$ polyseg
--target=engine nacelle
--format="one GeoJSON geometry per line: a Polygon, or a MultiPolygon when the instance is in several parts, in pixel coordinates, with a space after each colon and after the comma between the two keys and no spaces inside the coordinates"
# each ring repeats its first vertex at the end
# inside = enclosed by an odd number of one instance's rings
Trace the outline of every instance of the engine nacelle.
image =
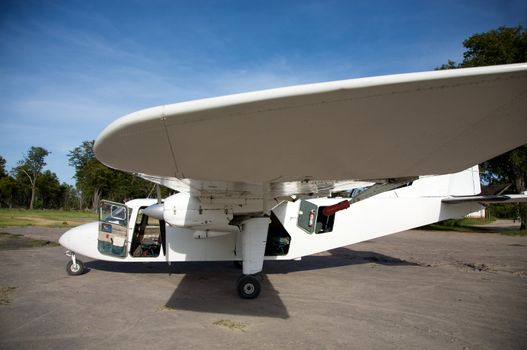
{"type": "Polygon", "coordinates": [[[240,230],[236,227],[229,224],[233,217],[232,209],[224,207],[204,206],[198,197],[194,197],[186,194],[179,193],[166,198],[163,205],[163,219],[169,224],[173,226],[189,228],[196,230],[206,230],[226,232],[235,232],[240,230]]]}

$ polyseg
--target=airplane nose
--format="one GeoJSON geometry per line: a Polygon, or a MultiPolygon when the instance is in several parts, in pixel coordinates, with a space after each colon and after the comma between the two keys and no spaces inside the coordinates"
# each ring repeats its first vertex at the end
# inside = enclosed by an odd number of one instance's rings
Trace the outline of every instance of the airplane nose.
{"type": "Polygon", "coordinates": [[[98,252],[97,248],[98,228],[99,222],[97,221],[72,228],[61,235],[59,242],[63,247],[72,252],[91,257],[97,256],[98,252]]]}
{"type": "Polygon", "coordinates": [[[69,249],[68,246],[70,245],[71,237],[71,231],[73,230],[69,230],[64,233],[63,233],[59,239],[59,244],[68,249],[69,249]]]}

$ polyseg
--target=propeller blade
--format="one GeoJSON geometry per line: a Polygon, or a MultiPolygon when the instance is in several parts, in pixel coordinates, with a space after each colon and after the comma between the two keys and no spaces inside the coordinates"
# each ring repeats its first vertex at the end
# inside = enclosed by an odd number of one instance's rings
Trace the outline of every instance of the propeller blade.
{"type": "Polygon", "coordinates": [[[160,237],[163,254],[166,256],[167,252],[166,251],[166,224],[164,220],[161,220],[159,221],[160,225],[160,237]]]}

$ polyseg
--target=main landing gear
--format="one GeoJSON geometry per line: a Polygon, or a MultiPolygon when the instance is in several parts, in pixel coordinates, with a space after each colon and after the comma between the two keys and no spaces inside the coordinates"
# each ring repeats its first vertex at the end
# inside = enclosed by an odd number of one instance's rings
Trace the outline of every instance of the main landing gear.
{"type": "Polygon", "coordinates": [[[67,251],[66,254],[67,256],[71,257],[71,260],[67,263],[66,268],[67,273],[70,275],[80,275],[84,273],[86,269],[82,261],[76,259],[75,253],[73,252],[67,251]]]}
{"type": "Polygon", "coordinates": [[[262,272],[267,235],[270,219],[266,217],[260,218],[252,218],[247,220],[242,223],[241,250],[243,258],[242,264],[242,275],[237,282],[237,291],[240,297],[247,299],[254,299],[261,293],[261,280],[258,273],[262,272]]]}
{"type": "Polygon", "coordinates": [[[237,282],[237,289],[239,296],[245,299],[253,299],[257,297],[260,293],[261,289],[261,283],[259,278],[255,275],[241,275],[237,282]]]}

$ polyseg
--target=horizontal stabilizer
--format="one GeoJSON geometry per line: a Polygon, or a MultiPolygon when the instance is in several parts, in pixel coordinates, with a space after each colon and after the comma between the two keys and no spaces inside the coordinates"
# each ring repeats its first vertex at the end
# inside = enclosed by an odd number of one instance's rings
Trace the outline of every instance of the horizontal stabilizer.
{"type": "Polygon", "coordinates": [[[463,196],[446,198],[442,200],[443,203],[450,204],[454,204],[470,202],[493,203],[518,202],[527,202],[527,192],[523,192],[522,194],[501,195],[469,196],[463,196]]]}

